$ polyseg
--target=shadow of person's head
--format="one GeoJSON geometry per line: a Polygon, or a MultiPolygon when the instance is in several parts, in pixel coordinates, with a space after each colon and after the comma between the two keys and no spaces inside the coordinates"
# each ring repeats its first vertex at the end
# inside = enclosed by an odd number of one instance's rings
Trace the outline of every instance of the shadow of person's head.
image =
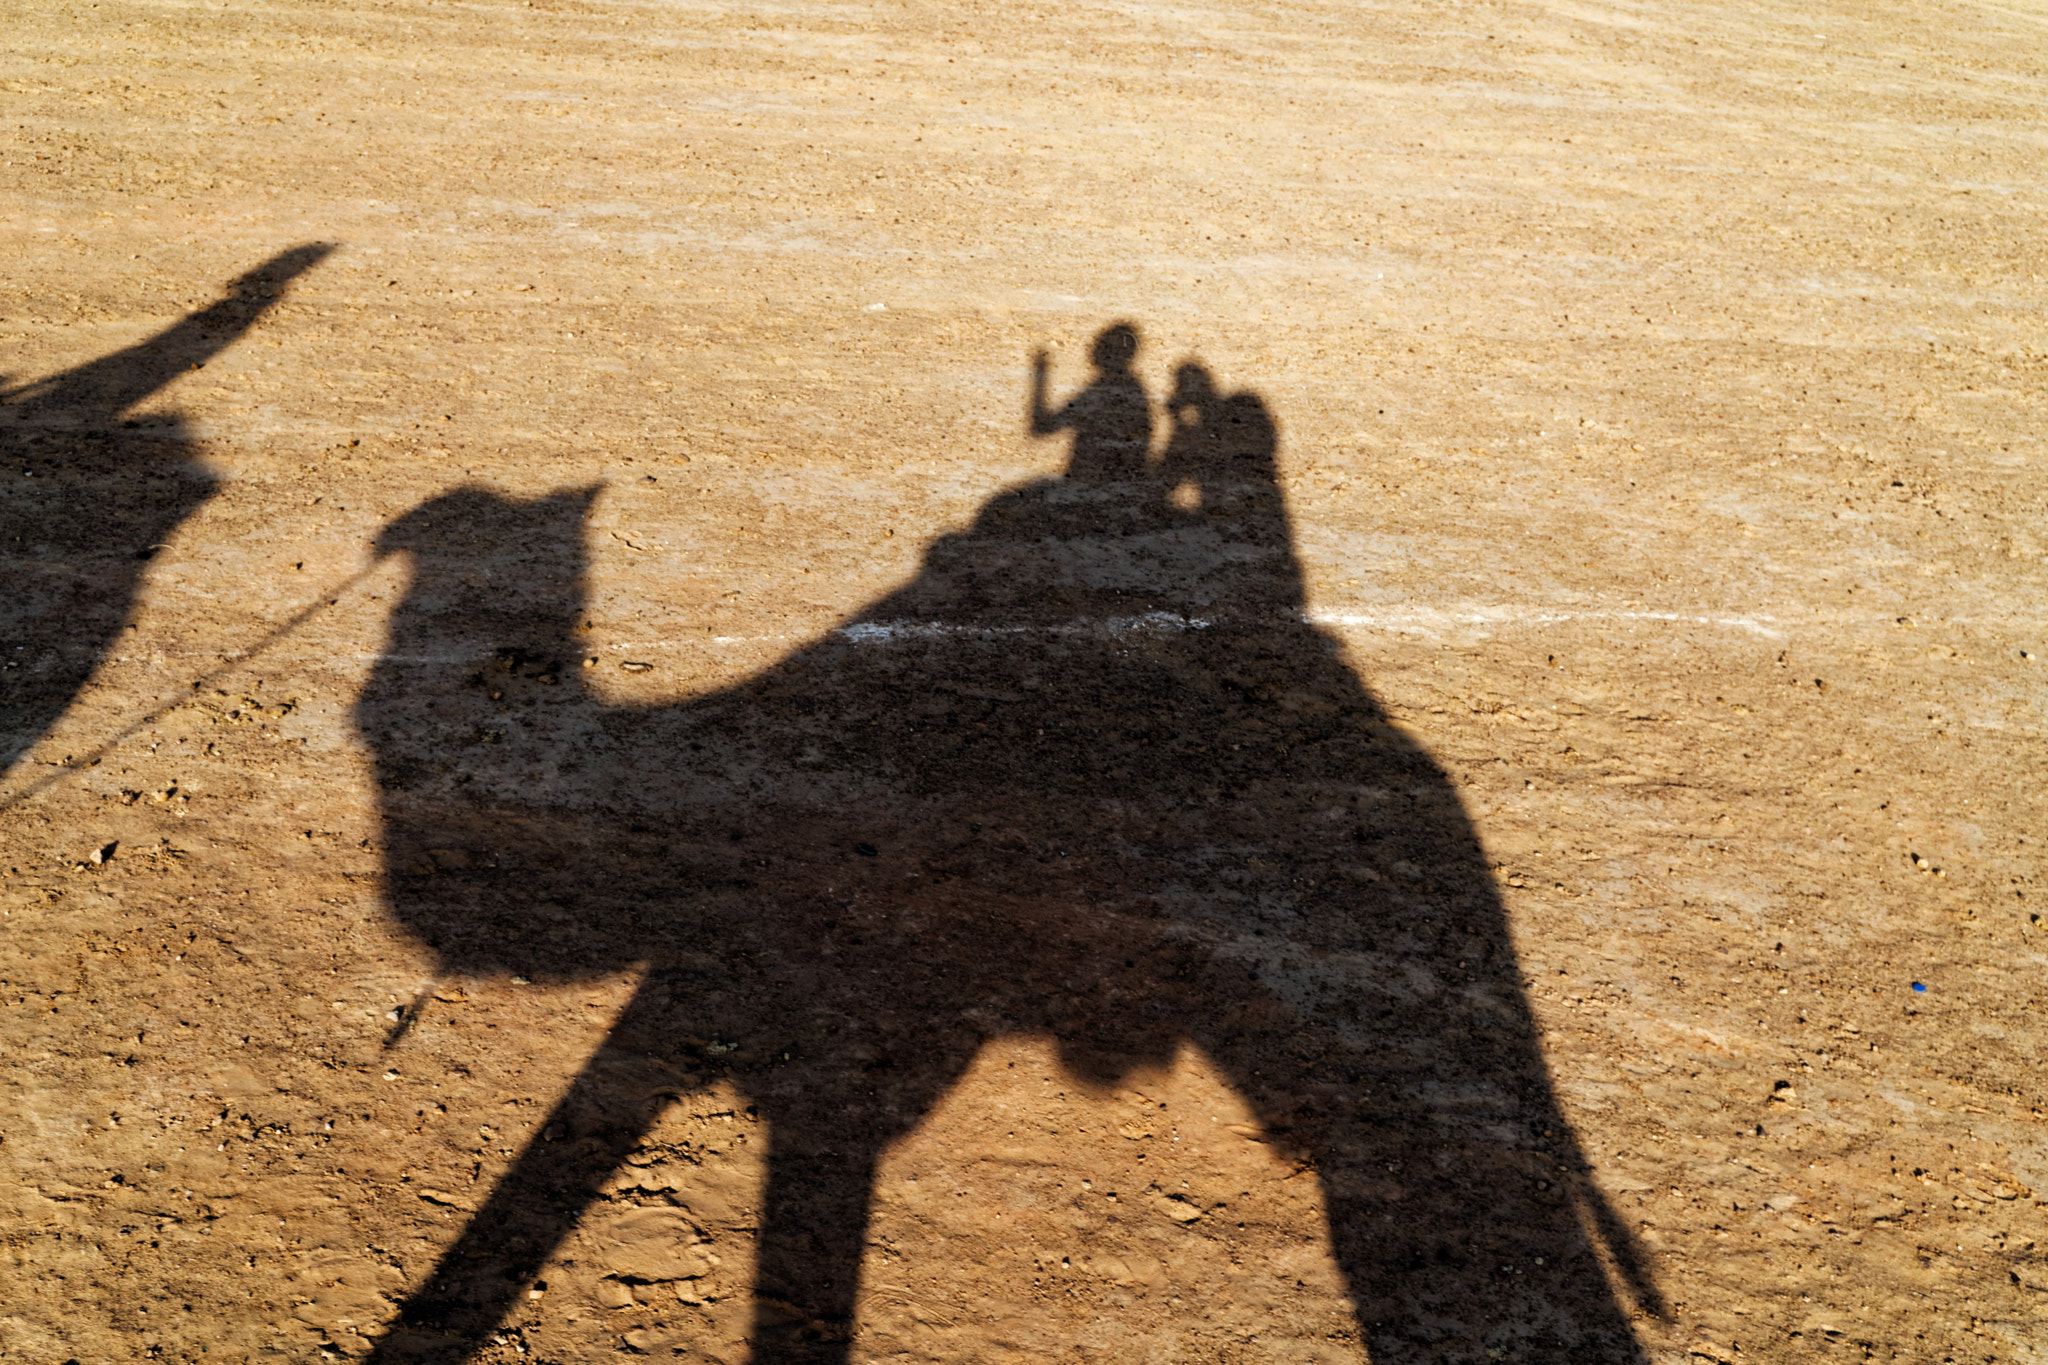
{"type": "Polygon", "coordinates": [[[1133,324],[1119,322],[1104,328],[1095,338],[1091,348],[1091,360],[1097,369],[1106,373],[1127,373],[1135,359],[1140,343],[1139,333],[1133,324]]]}
{"type": "MultiPolygon", "coordinates": [[[[1204,503],[1210,503],[1227,487],[1241,495],[1254,490],[1272,490],[1277,499],[1279,430],[1262,398],[1249,391],[1223,394],[1205,365],[1189,361],[1176,369],[1174,387],[1166,403],[1173,424],[1159,474],[1170,487],[1187,480],[1216,487],[1205,490],[1204,503]]],[[[1284,510],[1276,499],[1269,511],[1284,516],[1284,510]]]]}
{"type": "Polygon", "coordinates": [[[1214,379],[1207,367],[1199,362],[1188,361],[1175,368],[1174,387],[1167,400],[1168,411],[1178,421],[1184,413],[1191,417],[1197,416],[1201,410],[1213,404],[1217,396],[1214,379]]]}

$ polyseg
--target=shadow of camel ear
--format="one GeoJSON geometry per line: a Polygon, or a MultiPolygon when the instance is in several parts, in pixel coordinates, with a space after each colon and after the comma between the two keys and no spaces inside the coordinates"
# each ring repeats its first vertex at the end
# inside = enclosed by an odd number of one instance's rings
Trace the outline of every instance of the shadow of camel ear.
{"type": "Polygon", "coordinates": [[[599,479],[578,487],[563,489],[549,494],[537,501],[552,504],[560,504],[566,511],[560,520],[572,522],[580,539],[587,539],[586,526],[600,497],[610,487],[606,481],[599,479]]]}

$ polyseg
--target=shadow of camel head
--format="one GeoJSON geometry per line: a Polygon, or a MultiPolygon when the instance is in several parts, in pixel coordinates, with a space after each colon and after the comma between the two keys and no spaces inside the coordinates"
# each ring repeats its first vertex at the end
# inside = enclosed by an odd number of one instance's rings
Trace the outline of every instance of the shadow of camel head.
{"type": "Polygon", "coordinates": [[[1198,1047],[1323,1184],[1333,1242],[1375,1361],[1453,1360],[1516,1342],[1522,1359],[1641,1360],[1594,1246],[1621,1264],[1640,1302],[1655,1303],[1628,1242],[1589,1183],[1549,1084],[1501,904],[1458,794],[1427,755],[1391,725],[1334,641],[1310,625],[1277,470],[1278,426],[1261,400],[1184,368],[1160,450],[1129,448],[1153,418],[1135,375],[1115,370],[1107,398],[1051,406],[1043,366],[1031,387],[1031,429],[1073,432],[1068,474],[995,493],[967,527],[933,541],[914,579],[742,683],[664,704],[621,704],[590,685],[586,529],[594,486],[523,501],[471,486],[433,500],[391,525],[378,546],[409,557],[411,576],[357,713],[380,783],[390,911],[452,970],[570,980],[640,969],[638,992],[550,1122],[573,1142],[529,1147],[405,1311],[383,1354],[464,1355],[509,1305],[654,1120],[643,1096],[729,1081],[756,1105],[770,1136],[755,1266],[758,1299],[802,1308],[757,1319],[754,1360],[842,1362],[849,1347],[876,1161],[932,1108],[992,1036],[1050,1037],[1074,1077],[1100,1087],[1198,1047]],[[1388,1169],[1404,1171],[1400,1209],[1384,1204],[1388,1169]],[[1529,1178],[1535,1148],[1566,1177],[1529,1178]],[[1497,1274],[1507,1257],[1531,1270],[1510,1283],[1497,1274]]]}

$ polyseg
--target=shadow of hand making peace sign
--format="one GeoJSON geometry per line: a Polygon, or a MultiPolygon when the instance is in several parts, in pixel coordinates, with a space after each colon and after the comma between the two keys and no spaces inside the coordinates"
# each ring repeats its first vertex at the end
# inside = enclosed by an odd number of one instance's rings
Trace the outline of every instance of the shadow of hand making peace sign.
{"type": "Polygon", "coordinates": [[[583,688],[584,518],[596,488],[520,502],[471,486],[432,500],[388,527],[380,548],[410,558],[411,581],[357,715],[381,784],[390,908],[454,970],[578,980],[644,963],[645,977],[605,1044],[535,1138],[404,1310],[378,1359],[465,1357],[508,1310],[659,1113],[633,1069],[651,1065],[691,1086],[729,1079],[758,1107],[769,1141],[755,1296],[800,1310],[756,1316],[756,1363],[847,1359],[877,1158],[926,1114],[992,1035],[1050,1036],[1072,1074],[1101,1085],[1199,1046],[1324,1185],[1333,1243],[1374,1361],[1640,1361],[1617,1291],[1658,1307],[1638,1254],[1594,1187],[1550,1085],[1502,908],[1471,825],[1443,772],[1387,720],[1333,642],[1302,618],[1303,585],[1276,470],[1277,425],[1256,395],[1220,393],[1199,365],[1179,371],[1164,454],[1148,457],[1152,412],[1129,365],[1137,333],[1119,326],[1098,340],[1096,384],[1060,412],[1047,411],[1042,365],[1032,391],[1031,429],[1075,431],[1071,471],[994,495],[969,527],[933,542],[914,581],[743,684],[671,706],[609,706],[583,688]]]}

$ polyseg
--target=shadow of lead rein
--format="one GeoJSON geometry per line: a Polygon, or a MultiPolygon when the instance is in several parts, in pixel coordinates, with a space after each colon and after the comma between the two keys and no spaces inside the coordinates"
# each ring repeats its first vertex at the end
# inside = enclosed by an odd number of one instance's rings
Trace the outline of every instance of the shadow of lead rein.
{"type": "Polygon", "coordinates": [[[180,695],[135,718],[92,749],[79,761],[67,763],[20,789],[0,799],[0,813],[11,811],[73,774],[96,766],[105,756],[138,733],[194,699],[204,689],[250,663],[323,612],[339,605],[341,598],[360,585],[379,565],[374,561],[329,590],[248,647],[191,682],[180,695]]]}

